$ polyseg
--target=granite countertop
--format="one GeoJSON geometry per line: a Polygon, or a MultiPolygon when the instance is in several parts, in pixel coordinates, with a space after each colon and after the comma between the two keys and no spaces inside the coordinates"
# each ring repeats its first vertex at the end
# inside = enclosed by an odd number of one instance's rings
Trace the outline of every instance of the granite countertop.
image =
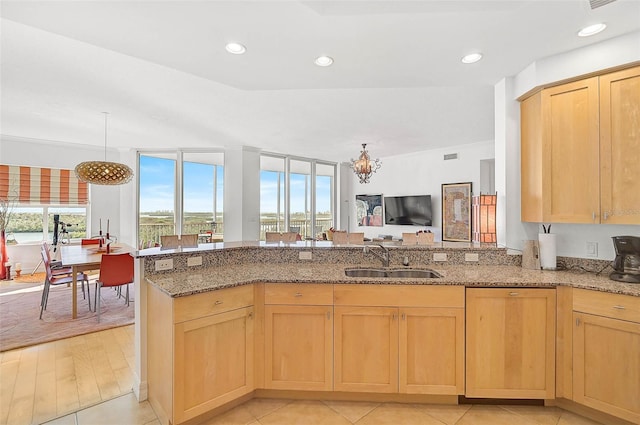
{"type": "MultiPolygon", "coordinates": [[[[222,266],[185,272],[149,274],[145,276],[147,281],[172,297],[179,297],[258,282],[277,283],[382,284],[441,285],[463,285],[469,287],[547,287],[566,286],[634,296],[640,296],[640,284],[629,284],[610,280],[606,274],[597,276],[592,273],[573,271],[549,271],[524,269],[517,266],[464,266],[434,266],[429,268],[440,273],[443,277],[431,279],[399,278],[363,278],[347,277],[344,272],[344,268],[353,268],[354,264],[272,264],[268,267],[263,264],[249,264],[222,266]]],[[[372,267],[369,263],[361,267],[372,267]]]]}

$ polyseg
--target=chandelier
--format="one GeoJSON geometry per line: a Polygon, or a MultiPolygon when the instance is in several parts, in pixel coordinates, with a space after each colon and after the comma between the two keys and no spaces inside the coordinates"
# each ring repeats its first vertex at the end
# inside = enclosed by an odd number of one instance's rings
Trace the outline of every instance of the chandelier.
{"type": "Polygon", "coordinates": [[[87,183],[101,185],[118,185],[127,183],[133,178],[133,172],[131,168],[124,164],[106,161],[107,129],[107,119],[108,113],[104,111],[105,117],[105,161],[88,161],[78,164],[75,168],[75,174],[78,179],[87,183]]]}
{"type": "Polygon", "coordinates": [[[374,173],[381,167],[381,163],[379,159],[375,159],[375,161],[371,161],[370,157],[366,149],[366,144],[362,144],[362,150],[360,155],[357,160],[351,159],[351,166],[356,175],[359,177],[359,182],[364,184],[365,183],[369,183],[369,180],[372,173],[374,173]]]}

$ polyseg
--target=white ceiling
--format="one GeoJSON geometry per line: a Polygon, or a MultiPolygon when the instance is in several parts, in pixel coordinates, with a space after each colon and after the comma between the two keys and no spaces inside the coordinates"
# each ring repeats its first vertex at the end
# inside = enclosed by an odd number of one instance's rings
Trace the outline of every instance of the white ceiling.
{"type": "Polygon", "coordinates": [[[374,158],[494,139],[493,85],[505,76],[512,76],[541,58],[578,48],[640,29],[640,0],[619,0],[592,11],[587,0],[523,1],[263,1],[1,1],[1,134],[102,147],[104,143],[103,111],[110,111],[108,147],[158,148],[179,147],[189,148],[250,146],[270,151],[344,162],[358,154],[361,143],[366,143],[374,158]],[[607,30],[591,38],[577,38],[577,29],[596,22],[607,22],[607,30]],[[238,41],[248,46],[246,55],[230,55],[223,47],[229,41],[238,41]],[[480,50],[485,58],[476,64],[464,65],[459,60],[464,54],[480,50]],[[320,54],[333,56],[335,64],[321,69],[312,62],[320,54]]]}

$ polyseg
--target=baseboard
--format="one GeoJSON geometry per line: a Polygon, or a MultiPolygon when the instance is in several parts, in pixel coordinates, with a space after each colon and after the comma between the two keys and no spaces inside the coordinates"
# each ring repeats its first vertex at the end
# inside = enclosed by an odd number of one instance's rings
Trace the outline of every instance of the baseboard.
{"type": "Polygon", "coordinates": [[[556,399],[556,406],[560,408],[607,425],[634,425],[633,423],[583,405],[567,399],[556,399]]]}
{"type": "Polygon", "coordinates": [[[303,391],[285,390],[257,389],[254,393],[255,398],[279,398],[303,400],[319,400],[352,401],[384,402],[407,403],[440,404],[458,404],[458,395],[434,395],[412,394],[405,394],[359,393],[345,392],[323,391],[303,391]]]}
{"type": "Polygon", "coordinates": [[[140,381],[139,377],[134,372],[134,379],[133,390],[134,394],[139,402],[144,401],[148,399],[148,381],[140,381]]]}

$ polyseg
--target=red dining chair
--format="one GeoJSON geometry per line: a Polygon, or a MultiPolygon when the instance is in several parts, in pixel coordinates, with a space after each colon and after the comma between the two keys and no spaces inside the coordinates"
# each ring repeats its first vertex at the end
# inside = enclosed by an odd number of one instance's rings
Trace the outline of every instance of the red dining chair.
{"type": "Polygon", "coordinates": [[[130,303],[129,298],[129,284],[134,282],[134,258],[128,253],[122,253],[120,254],[106,254],[102,256],[99,277],[96,281],[96,287],[94,292],[95,298],[94,306],[97,312],[98,322],[100,322],[100,305],[101,307],[100,295],[102,287],[120,287],[126,284],[126,303],[128,307],[130,303]]]}
{"type": "Polygon", "coordinates": [[[84,238],[82,239],[81,240],[81,244],[82,246],[89,245],[98,245],[100,241],[99,239],[92,239],[84,238]]]}
{"type": "MultiPolygon", "coordinates": [[[[43,291],[41,302],[41,310],[39,318],[42,319],[42,315],[47,306],[50,287],[60,285],[67,285],[73,283],[73,278],[71,274],[59,275],[54,275],[52,271],[50,261],[47,254],[41,251],[41,253],[45,267],[46,274],[43,291]]],[[[87,283],[87,292],[89,292],[88,276],[84,273],[78,273],[77,280],[82,281],[83,291],[84,296],[84,284],[87,283]]],[[[90,294],[88,293],[89,310],[91,311],[90,294]]]]}
{"type": "Polygon", "coordinates": [[[72,267],[63,267],[60,261],[55,261],[51,259],[50,249],[47,242],[43,242],[41,246],[41,253],[46,256],[49,261],[50,265],[53,275],[57,275],[72,274],[72,267]]]}

